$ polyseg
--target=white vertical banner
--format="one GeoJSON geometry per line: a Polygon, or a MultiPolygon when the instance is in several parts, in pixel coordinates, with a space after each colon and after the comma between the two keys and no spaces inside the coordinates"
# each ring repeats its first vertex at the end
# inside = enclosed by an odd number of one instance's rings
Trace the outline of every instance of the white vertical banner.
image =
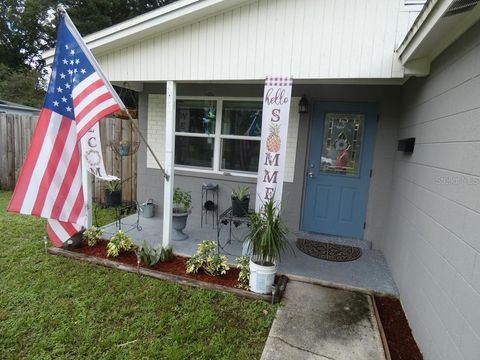
{"type": "Polygon", "coordinates": [[[279,207],[281,204],[285,166],[286,151],[289,116],[291,100],[292,78],[288,76],[266,76],[263,100],[262,126],[257,185],[256,193],[257,191],[256,212],[260,211],[264,202],[272,197],[279,207]]]}
{"type": "Polygon", "coordinates": [[[89,129],[81,139],[82,157],[82,164],[86,165],[86,170],[98,178],[108,181],[119,180],[119,178],[115,176],[109,175],[106,172],[103,158],[101,142],[99,128],[99,124],[98,122],[89,129]]]}

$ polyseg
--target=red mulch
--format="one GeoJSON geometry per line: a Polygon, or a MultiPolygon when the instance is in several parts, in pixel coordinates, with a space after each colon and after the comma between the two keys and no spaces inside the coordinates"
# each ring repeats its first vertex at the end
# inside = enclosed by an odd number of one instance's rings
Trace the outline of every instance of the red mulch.
{"type": "MultiPolygon", "coordinates": [[[[141,266],[145,268],[182,276],[198,280],[230,287],[236,287],[238,280],[239,268],[231,268],[225,275],[217,276],[211,276],[204,273],[188,274],[185,272],[187,257],[184,257],[175,255],[171,261],[165,262],[160,262],[150,267],[145,265],[142,259],[141,266]]],[[[106,240],[100,240],[95,246],[91,247],[86,244],[78,248],[71,250],[83,254],[111,260],[134,266],[137,266],[137,258],[135,252],[128,252],[122,253],[117,257],[107,257],[107,252],[106,248],[107,242],[106,240]]]]}
{"type": "Polygon", "coordinates": [[[413,337],[409,324],[399,300],[393,298],[376,296],[375,301],[388,345],[392,360],[422,360],[423,357],[413,337]]]}

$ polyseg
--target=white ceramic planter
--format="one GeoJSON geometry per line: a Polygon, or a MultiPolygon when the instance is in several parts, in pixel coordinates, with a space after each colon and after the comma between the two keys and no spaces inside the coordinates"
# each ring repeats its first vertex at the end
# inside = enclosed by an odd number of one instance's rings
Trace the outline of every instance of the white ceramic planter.
{"type": "Polygon", "coordinates": [[[269,266],[265,266],[259,265],[250,260],[249,266],[250,268],[250,280],[249,284],[250,286],[250,290],[256,293],[265,294],[270,294],[272,291],[272,286],[274,282],[275,276],[277,269],[277,265],[269,266]]]}

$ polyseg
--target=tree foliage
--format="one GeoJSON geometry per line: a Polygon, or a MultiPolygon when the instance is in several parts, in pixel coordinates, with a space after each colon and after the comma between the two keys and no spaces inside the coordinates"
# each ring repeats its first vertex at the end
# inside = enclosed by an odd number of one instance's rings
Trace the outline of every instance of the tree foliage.
{"type": "Polygon", "coordinates": [[[24,69],[14,70],[0,63],[0,99],[10,101],[29,106],[38,107],[42,105],[44,94],[43,86],[44,82],[43,77],[40,77],[38,71],[34,69],[24,69]]]}
{"type": "Polygon", "coordinates": [[[20,103],[38,106],[43,96],[42,85],[42,78],[46,75],[45,63],[41,57],[42,52],[54,46],[57,20],[56,9],[59,3],[64,6],[81,34],[85,35],[105,28],[175,1],[174,0],[24,0],[0,0],[0,82],[0,98],[20,103]]]}
{"type": "Polygon", "coordinates": [[[175,0],[65,0],[63,3],[66,8],[69,15],[77,28],[82,35],[86,35],[116,24],[144,13],[173,2],[175,0]]]}
{"type": "Polygon", "coordinates": [[[54,42],[53,9],[56,2],[51,0],[2,0],[0,3],[0,62],[12,69],[17,70],[27,70],[33,67],[38,70],[42,70],[44,63],[40,57],[41,52],[53,46],[54,42]]]}

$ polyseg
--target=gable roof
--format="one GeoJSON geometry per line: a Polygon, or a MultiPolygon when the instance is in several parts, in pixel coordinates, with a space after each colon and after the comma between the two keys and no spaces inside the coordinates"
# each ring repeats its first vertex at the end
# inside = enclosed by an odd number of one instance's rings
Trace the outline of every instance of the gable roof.
{"type": "MultiPolygon", "coordinates": [[[[238,6],[250,0],[180,0],[156,9],[88,35],[83,38],[85,42],[93,53],[97,55],[101,54],[134,42],[140,39],[172,28],[177,27],[197,19],[238,6]]],[[[48,49],[42,56],[48,64],[52,64],[54,53],[54,49],[48,49]]]]}
{"type": "Polygon", "coordinates": [[[467,1],[461,0],[428,0],[425,5],[396,51],[402,64],[407,65],[415,62],[419,65],[421,61],[429,67],[430,62],[432,61],[466,31],[480,19],[480,6],[477,5],[478,1],[471,0],[467,1]]]}

